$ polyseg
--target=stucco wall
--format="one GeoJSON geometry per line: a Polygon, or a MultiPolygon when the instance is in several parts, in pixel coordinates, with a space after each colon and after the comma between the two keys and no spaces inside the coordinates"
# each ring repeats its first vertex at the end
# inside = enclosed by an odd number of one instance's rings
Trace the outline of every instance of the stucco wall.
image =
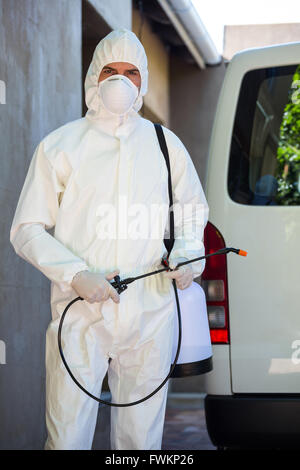
{"type": "Polygon", "coordinates": [[[188,64],[178,57],[172,57],[171,61],[170,76],[170,124],[171,128],[183,142],[190,153],[203,185],[203,187],[205,182],[209,143],[218,98],[225,73],[225,68],[224,64],[215,67],[211,67],[201,70],[195,65],[188,64]]]}
{"type": "MultiPolygon", "coordinates": [[[[169,95],[170,91],[169,82],[169,55],[165,47],[159,37],[153,33],[146,19],[142,24],[140,39],[145,49],[148,58],[149,84],[148,91],[144,99],[145,111],[144,116],[152,120],[157,120],[167,126],[169,125],[169,95]]],[[[138,37],[140,32],[141,18],[139,12],[133,8],[132,25],[132,30],[138,37]]]]}

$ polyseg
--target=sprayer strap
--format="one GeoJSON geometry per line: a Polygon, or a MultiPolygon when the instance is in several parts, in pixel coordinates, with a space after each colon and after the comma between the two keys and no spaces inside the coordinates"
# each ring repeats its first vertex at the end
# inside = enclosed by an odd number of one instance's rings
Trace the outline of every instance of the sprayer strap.
{"type": "Polygon", "coordinates": [[[162,126],[156,123],[154,124],[159,143],[161,151],[163,154],[165,159],[168,172],[168,181],[169,203],[169,216],[170,228],[169,239],[164,239],[164,242],[168,251],[168,256],[169,256],[174,244],[174,223],[173,200],[172,187],[171,170],[168,150],[162,126]]]}

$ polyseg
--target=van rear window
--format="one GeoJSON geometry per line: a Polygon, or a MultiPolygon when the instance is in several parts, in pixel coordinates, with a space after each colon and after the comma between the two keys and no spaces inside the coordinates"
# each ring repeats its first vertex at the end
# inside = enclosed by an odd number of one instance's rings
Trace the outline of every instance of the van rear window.
{"type": "Polygon", "coordinates": [[[281,205],[285,206],[300,205],[300,65],[260,69],[249,71],[244,77],[240,91],[232,136],[228,177],[228,191],[231,198],[237,203],[251,205],[281,205]]]}

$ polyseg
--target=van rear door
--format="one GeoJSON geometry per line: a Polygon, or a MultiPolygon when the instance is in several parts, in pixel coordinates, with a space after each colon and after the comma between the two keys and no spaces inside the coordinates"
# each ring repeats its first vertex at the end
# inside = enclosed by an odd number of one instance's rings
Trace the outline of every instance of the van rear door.
{"type": "Polygon", "coordinates": [[[229,309],[231,382],[233,393],[300,393],[300,65],[300,42],[244,51],[235,56],[228,67],[220,96],[211,140],[206,187],[206,192],[210,209],[210,220],[223,235],[226,245],[246,250],[248,258],[241,258],[232,254],[227,257],[229,309]]]}

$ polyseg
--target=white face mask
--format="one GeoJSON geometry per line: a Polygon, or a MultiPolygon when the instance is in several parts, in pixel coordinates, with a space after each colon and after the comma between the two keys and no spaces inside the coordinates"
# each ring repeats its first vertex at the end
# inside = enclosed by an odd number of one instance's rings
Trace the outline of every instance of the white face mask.
{"type": "Polygon", "coordinates": [[[99,83],[98,92],[99,95],[102,100],[104,107],[113,114],[118,115],[124,115],[131,109],[135,102],[139,92],[138,88],[128,78],[123,75],[116,74],[106,79],[99,83]]]}

